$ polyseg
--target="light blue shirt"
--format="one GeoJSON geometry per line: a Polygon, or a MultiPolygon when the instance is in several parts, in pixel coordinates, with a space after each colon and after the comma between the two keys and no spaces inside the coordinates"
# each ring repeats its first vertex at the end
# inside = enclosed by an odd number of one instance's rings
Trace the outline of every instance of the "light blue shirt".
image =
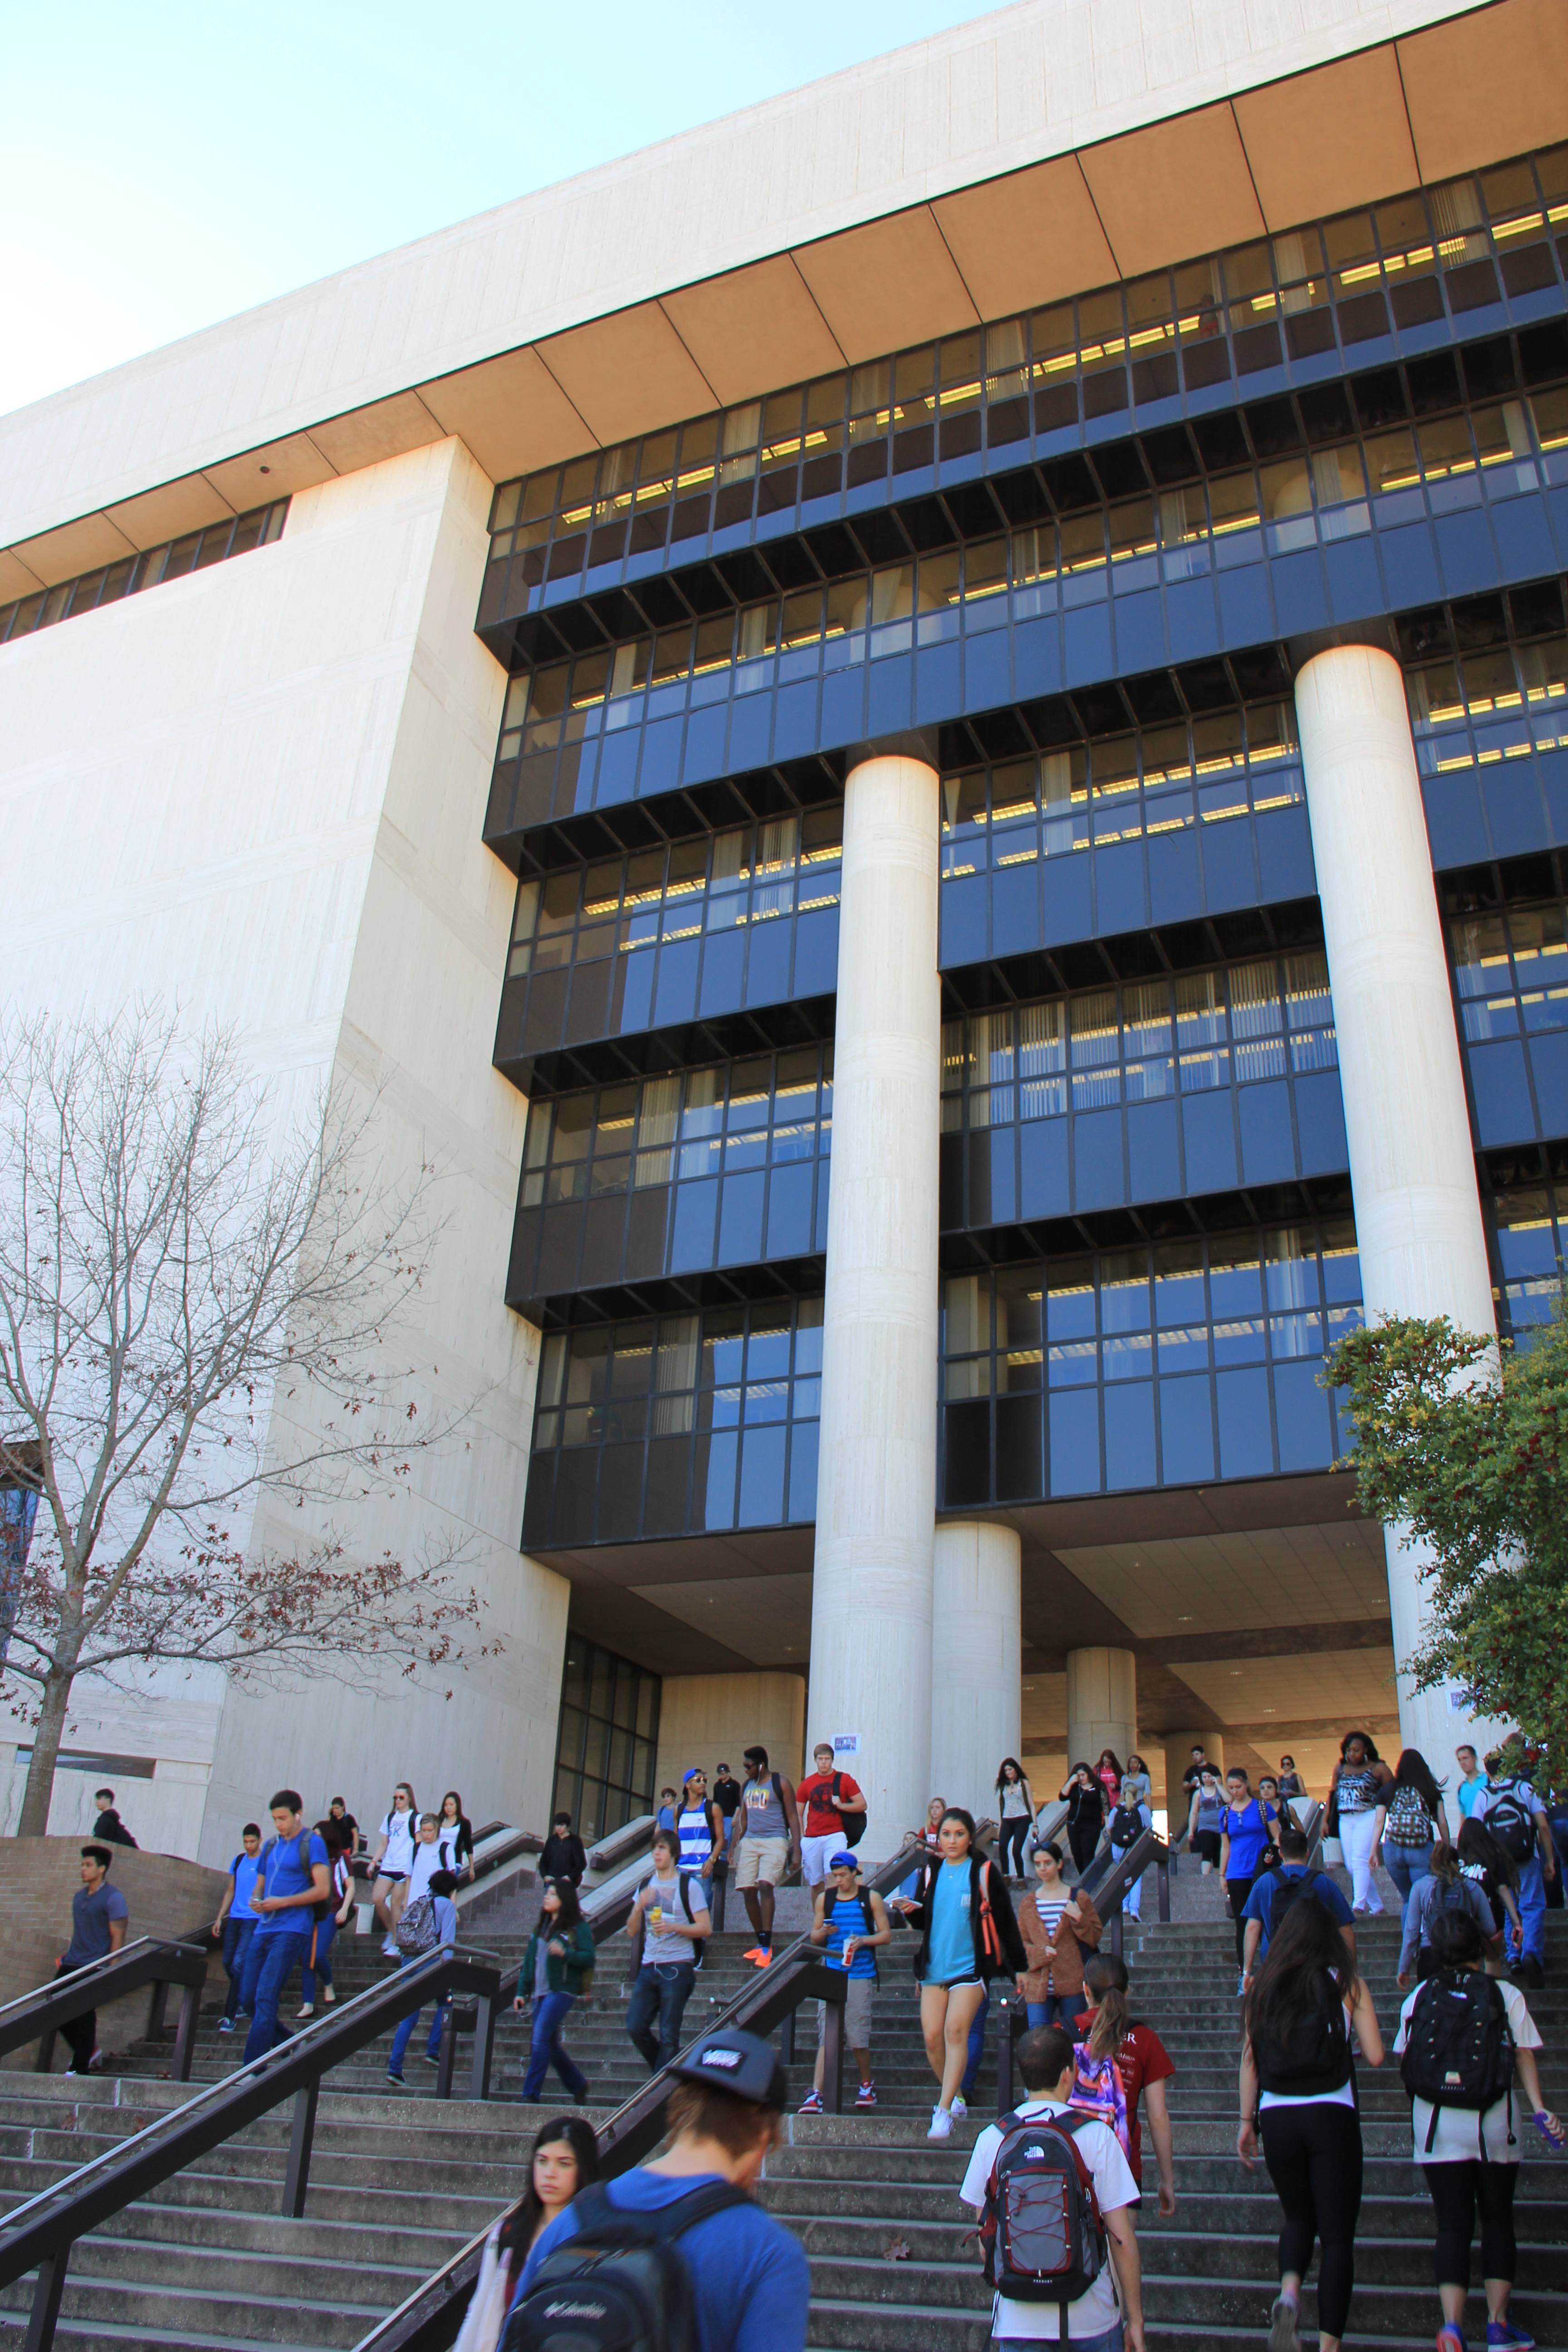
{"type": "Polygon", "coordinates": [[[1478,1776],[1473,1780],[1460,1779],[1457,1785],[1456,1794],[1459,1811],[1464,1818],[1473,1817],[1487,1791],[1488,1784],[1484,1776],[1478,1776]]]}
{"type": "Polygon", "coordinates": [[[943,1861],[934,1874],[931,1927],[924,1983],[933,1985],[973,1980],[976,1974],[971,1906],[971,1864],[967,1856],[958,1863],[943,1861]]]}

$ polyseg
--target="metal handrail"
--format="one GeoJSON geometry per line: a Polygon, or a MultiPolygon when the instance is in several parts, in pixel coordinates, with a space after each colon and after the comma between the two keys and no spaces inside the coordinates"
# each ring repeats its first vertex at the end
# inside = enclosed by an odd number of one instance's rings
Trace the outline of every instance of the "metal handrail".
{"type": "Polygon", "coordinates": [[[470,2098],[488,2096],[500,1979],[497,1956],[470,1948],[445,1947],[402,1969],[397,1977],[372,1987],[277,2048],[233,2073],[54,2184],[0,2219],[0,2289],[37,2270],[26,2352],[51,2352],[69,2262],[76,2241],[291,2096],[295,2104],[280,2210],[289,2218],[303,2215],[321,2083],[324,2074],[431,2000],[461,1990],[477,1994],[478,2009],[470,2098]]]}
{"type": "MultiPolygon", "coordinates": [[[[841,2112],[845,1973],[816,1963],[808,1929],[783,1949],[764,1973],[704,2024],[699,2041],[730,2025],[765,2035],[811,1997],[827,2002],[824,2053],[824,2104],[829,2113],[841,2112]]],[[[447,2352],[458,2330],[491,2228],[510,2221],[522,2208],[521,2199],[490,2222],[360,2341],[354,2352],[447,2352]]],[[[596,2130],[601,2179],[627,2169],[663,2137],[664,2113],[676,2080],[669,2067],[660,2070],[596,2130]]],[[[903,1881],[926,1851],[911,1835],[903,1849],[862,1881],[867,1890],[885,1894],[903,1881]]]]}
{"type": "MultiPolygon", "coordinates": [[[[34,2071],[49,2072],[56,2035],[61,2025],[151,1985],[181,1987],[183,1997],[174,2058],[174,2080],[188,2080],[196,2022],[198,1997],[205,1978],[206,1952],[193,1941],[139,1936],[119,1950],[39,1986],[0,2007],[0,2058],[37,2040],[40,2046],[34,2071]]],[[[161,2031],[163,1998],[160,1992],[152,2031],[161,2031]]]]}
{"type": "Polygon", "coordinates": [[[1321,1867],[1321,1850],[1326,1832],[1327,1806],[1321,1802],[1316,1802],[1302,1827],[1308,1840],[1306,1867],[1310,1872],[1321,1867]]]}

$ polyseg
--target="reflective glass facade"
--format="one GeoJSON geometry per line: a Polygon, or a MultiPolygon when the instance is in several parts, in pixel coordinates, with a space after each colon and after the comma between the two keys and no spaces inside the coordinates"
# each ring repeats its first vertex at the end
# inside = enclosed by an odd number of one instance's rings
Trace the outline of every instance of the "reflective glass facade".
{"type": "Polygon", "coordinates": [[[1303,661],[1347,635],[1385,646],[1404,668],[1504,1323],[1527,1332],[1557,1266],[1556,1163],[1568,1139],[1568,149],[703,416],[498,490],[479,631],[510,668],[486,835],[520,877],[495,1060],[531,1097],[507,1295],[546,1333],[524,1541],[541,1550],[810,1524],[814,1507],[846,772],[870,751],[914,750],[940,773],[942,1509],[965,1510],[1324,1470],[1345,1444],[1319,1379],[1325,1352],[1362,1312],[1335,1029],[1292,689],[1303,661]]]}
{"type": "Polygon", "coordinates": [[[652,1811],[661,1686],[658,1676],[575,1633],[567,1642],[558,1734],[553,1809],[568,1811],[585,1845],[609,1835],[629,1821],[652,1811]]]}
{"type": "Polygon", "coordinates": [[[0,606],[0,645],[53,625],[275,541],[282,533],[289,500],[284,499],[221,522],[0,606]]]}

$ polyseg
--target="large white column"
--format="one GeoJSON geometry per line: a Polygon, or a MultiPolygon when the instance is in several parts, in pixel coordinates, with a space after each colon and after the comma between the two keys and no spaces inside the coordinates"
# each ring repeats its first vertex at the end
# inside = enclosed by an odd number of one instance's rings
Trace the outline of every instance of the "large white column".
{"type": "Polygon", "coordinates": [[[817,1486],[808,1743],[859,1733],[854,1772],[869,1799],[866,1858],[886,1858],[905,1829],[922,1821],[929,1791],[938,1323],[938,1154],[940,1093],[940,996],[937,962],[939,777],[926,763],[893,755],[863,761],[847,780],[836,1028],[832,1173],[826,1287],[821,1437],[817,1486]]]}
{"type": "MultiPolygon", "coordinates": [[[[1354,645],[1316,655],[1297,677],[1296,702],[1333,1003],[1364,1305],[1369,1321],[1382,1316],[1451,1317],[1465,1329],[1493,1332],[1494,1307],[1449,977],[1402,673],[1390,655],[1354,645]]],[[[1420,1748],[1436,1774],[1450,1773],[1454,1743],[1471,1735],[1470,1718],[1451,1709],[1446,1691],[1415,1695],[1402,1674],[1398,1695],[1403,1741],[1420,1748]]],[[[1385,1531],[1395,1659],[1402,1662],[1419,1642],[1423,1610],[1415,1554],[1393,1527],[1385,1531]]]]}
{"type": "Polygon", "coordinates": [[[1067,1657],[1068,1768],[1084,1760],[1093,1769],[1104,1749],[1110,1748],[1124,1765],[1129,1752],[1138,1748],[1135,1654],[1120,1648],[1099,1647],[1071,1651],[1067,1657]]]}
{"type": "Polygon", "coordinates": [[[931,1665],[931,1792],[982,1815],[996,1812],[994,1784],[1001,1759],[1020,1753],[1021,1706],[1020,1538],[1015,1528],[997,1521],[941,1522],[935,1529],[931,1665]]]}

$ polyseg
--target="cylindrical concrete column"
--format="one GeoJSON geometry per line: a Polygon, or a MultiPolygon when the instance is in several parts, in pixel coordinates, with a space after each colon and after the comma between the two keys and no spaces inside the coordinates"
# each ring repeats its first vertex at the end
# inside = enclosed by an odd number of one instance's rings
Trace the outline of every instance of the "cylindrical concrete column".
{"type": "Polygon", "coordinates": [[[1184,1835],[1191,1793],[1184,1788],[1184,1776],[1192,1763],[1192,1748],[1201,1745],[1209,1761],[1224,1772],[1224,1736],[1216,1731],[1169,1731],[1161,1736],[1165,1769],[1165,1802],[1171,1836],[1184,1835]]]}
{"type": "MultiPolygon", "coordinates": [[[[1465,1329],[1489,1333],[1495,1328],[1493,1299],[1447,965],[1402,672],[1388,654],[1353,645],[1316,655],[1297,677],[1296,704],[1335,1020],[1363,1297],[1367,1315],[1449,1316],[1465,1329]]],[[[1402,1739],[1423,1749],[1435,1773],[1448,1773],[1454,1742],[1467,1735],[1469,1718],[1451,1709],[1446,1691],[1416,1695],[1399,1676],[1402,1739]]],[[[1423,1610],[1415,1554],[1394,1528],[1385,1531],[1395,1659],[1401,1663],[1419,1643],[1423,1610]]]]}
{"type": "Polygon", "coordinates": [[[994,1784],[1002,1759],[1020,1754],[1021,1711],[1020,1538],[1015,1529],[1000,1522],[940,1522],[935,1530],[931,1674],[931,1791],[981,1816],[996,1813],[994,1784]]]}
{"type": "Polygon", "coordinates": [[[914,759],[889,756],[863,761],[847,780],[836,1023],[832,1169],[824,1321],[821,1436],[817,1482],[808,1741],[859,1733],[854,1772],[868,1797],[866,1860],[887,1858],[906,1829],[923,1822],[930,1767],[938,1324],[938,1162],[940,1090],[940,999],[937,958],[940,790],[936,771],[914,759]]]}
{"type": "Polygon", "coordinates": [[[1081,1760],[1094,1768],[1102,1751],[1110,1747],[1124,1765],[1129,1750],[1137,1748],[1136,1662],[1132,1652],[1111,1648],[1093,1648],[1068,1652],[1067,1661],[1068,1769],[1081,1760]]]}

